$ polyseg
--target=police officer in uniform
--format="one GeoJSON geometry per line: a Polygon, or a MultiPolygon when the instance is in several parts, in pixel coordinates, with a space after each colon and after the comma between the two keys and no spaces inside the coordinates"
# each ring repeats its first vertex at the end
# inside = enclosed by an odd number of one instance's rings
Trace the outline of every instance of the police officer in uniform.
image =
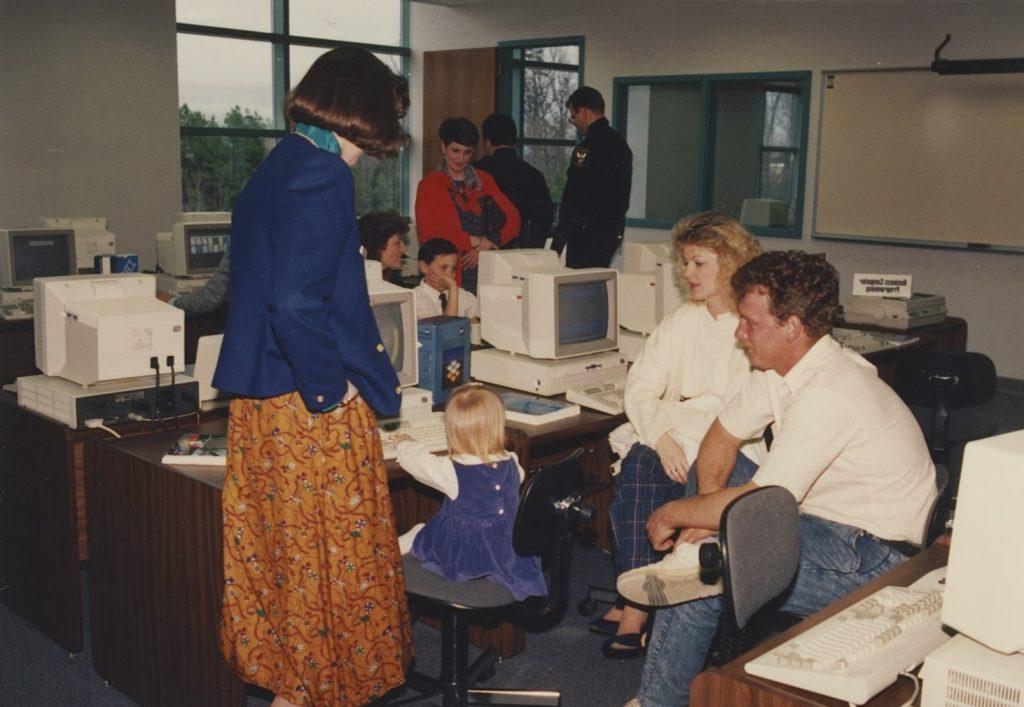
{"type": "Polygon", "coordinates": [[[601,94],[593,88],[584,86],[579,88],[570,95],[566,103],[570,113],[570,120],[586,137],[573,151],[559,210],[559,226],[555,246],[559,251],[564,243],[567,248],[566,265],[573,268],[594,267],[608,267],[612,257],[622,240],[631,187],[632,153],[625,141],[610,125],[604,114],[605,105],[601,94]]]}

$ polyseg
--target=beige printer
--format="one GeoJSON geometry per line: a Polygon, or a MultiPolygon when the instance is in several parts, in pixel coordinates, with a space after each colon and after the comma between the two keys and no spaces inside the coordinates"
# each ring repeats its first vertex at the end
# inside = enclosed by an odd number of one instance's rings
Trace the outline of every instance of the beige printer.
{"type": "Polygon", "coordinates": [[[879,327],[903,330],[939,323],[945,320],[947,315],[945,300],[943,296],[920,293],[913,293],[910,298],[896,298],[865,296],[853,296],[845,303],[843,317],[846,323],[855,324],[874,325],[879,327]]]}

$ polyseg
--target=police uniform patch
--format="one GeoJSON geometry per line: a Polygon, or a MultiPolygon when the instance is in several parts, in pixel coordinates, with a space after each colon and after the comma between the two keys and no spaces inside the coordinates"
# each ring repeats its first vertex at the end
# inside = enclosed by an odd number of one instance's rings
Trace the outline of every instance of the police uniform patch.
{"type": "Polygon", "coordinates": [[[574,167],[582,167],[586,165],[589,155],[590,147],[578,147],[574,149],[571,162],[574,167]]]}

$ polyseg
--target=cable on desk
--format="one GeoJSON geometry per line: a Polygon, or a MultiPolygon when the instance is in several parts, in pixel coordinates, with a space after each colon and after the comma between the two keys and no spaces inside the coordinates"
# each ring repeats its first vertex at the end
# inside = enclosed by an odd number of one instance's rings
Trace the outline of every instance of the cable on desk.
{"type": "Polygon", "coordinates": [[[903,703],[902,707],[912,707],[920,692],[920,680],[918,676],[908,671],[902,671],[899,675],[910,679],[914,685],[914,690],[911,696],[907,701],[903,703]]]}
{"type": "Polygon", "coordinates": [[[122,438],[121,434],[111,428],[104,425],[102,419],[98,418],[91,418],[84,421],[84,423],[87,428],[98,429],[102,429],[117,438],[122,438]]]}

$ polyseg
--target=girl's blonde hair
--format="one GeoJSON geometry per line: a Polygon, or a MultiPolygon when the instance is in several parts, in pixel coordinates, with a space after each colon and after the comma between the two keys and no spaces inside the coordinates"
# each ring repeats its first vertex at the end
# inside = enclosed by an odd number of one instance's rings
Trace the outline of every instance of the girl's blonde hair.
{"type": "Polygon", "coordinates": [[[445,415],[445,427],[450,453],[472,455],[484,460],[503,456],[505,451],[505,410],[503,402],[497,394],[477,383],[471,383],[462,386],[455,390],[447,403],[445,415]]]}
{"type": "Polygon", "coordinates": [[[674,246],[676,258],[676,274],[683,283],[682,247],[686,245],[694,245],[710,249],[717,254],[719,268],[717,287],[724,292],[731,292],[730,280],[733,274],[744,264],[761,253],[762,249],[755,237],[736,219],[718,212],[703,212],[684,217],[677,222],[671,232],[671,240],[674,246]]]}

